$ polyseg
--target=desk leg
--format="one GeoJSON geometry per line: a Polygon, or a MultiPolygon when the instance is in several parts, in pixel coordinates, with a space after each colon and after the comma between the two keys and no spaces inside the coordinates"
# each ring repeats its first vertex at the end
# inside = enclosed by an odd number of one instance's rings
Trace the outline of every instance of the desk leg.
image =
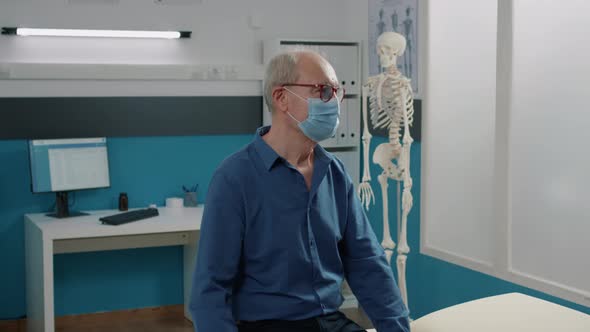
{"type": "Polygon", "coordinates": [[[198,230],[190,233],[189,237],[188,242],[184,247],[183,260],[183,269],[184,291],[184,312],[185,316],[188,320],[193,321],[189,310],[190,299],[192,284],[192,279],[196,261],[198,245],[199,234],[198,230]]]}
{"type": "Polygon", "coordinates": [[[53,274],[53,244],[51,239],[44,237],[42,231],[32,222],[26,220],[25,225],[25,253],[26,285],[27,313],[27,330],[30,332],[54,332],[53,274]]]}

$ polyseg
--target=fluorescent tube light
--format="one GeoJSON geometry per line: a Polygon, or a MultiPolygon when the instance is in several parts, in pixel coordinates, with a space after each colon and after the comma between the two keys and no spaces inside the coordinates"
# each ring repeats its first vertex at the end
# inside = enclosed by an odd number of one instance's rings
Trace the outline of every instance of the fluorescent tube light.
{"type": "Polygon", "coordinates": [[[25,36],[56,36],[79,37],[101,37],[124,38],[160,38],[167,39],[190,38],[191,32],[189,31],[145,31],[123,30],[98,30],[76,29],[50,29],[28,28],[2,28],[2,34],[25,36]]]}

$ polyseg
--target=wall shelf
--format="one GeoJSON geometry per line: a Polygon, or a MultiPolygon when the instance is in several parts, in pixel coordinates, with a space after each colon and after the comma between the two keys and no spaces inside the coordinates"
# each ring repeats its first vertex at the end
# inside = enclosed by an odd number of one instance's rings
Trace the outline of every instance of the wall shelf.
{"type": "Polygon", "coordinates": [[[255,81],[262,80],[264,71],[263,65],[257,64],[116,64],[94,63],[0,63],[0,80],[184,80],[207,81],[255,81]]]}

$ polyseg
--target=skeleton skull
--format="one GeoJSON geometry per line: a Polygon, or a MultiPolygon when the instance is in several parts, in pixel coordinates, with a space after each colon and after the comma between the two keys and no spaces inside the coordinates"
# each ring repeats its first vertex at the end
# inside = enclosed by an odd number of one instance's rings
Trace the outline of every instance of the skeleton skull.
{"type": "Polygon", "coordinates": [[[404,53],[406,46],[406,39],[400,34],[393,32],[384,32],[378,37],[377,42],[376,50],[380,60],[381,67],[388,68],[396,65],[396,58],[404,53]]]}

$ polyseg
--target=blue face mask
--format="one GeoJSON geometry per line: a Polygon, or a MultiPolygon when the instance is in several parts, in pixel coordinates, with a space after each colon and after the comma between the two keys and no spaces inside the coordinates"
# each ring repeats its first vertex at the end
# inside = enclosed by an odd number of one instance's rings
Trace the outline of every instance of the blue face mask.
{"type": "Polygon", "coordinates": [[[284,89],[288,91],[300,98],[307,101],[308,105],[308,116],[306,120],[300,121],[293,117],[293,115],[288,112],[287,113],[291,118],[297,122],[299,127],[306,136],[315,142],[319,142],[334,136],[339,125],[340,105],[338,98],[334,97],[326,103],[319,98],[309,98],[305,99],[286,88],[284,89]]]}

